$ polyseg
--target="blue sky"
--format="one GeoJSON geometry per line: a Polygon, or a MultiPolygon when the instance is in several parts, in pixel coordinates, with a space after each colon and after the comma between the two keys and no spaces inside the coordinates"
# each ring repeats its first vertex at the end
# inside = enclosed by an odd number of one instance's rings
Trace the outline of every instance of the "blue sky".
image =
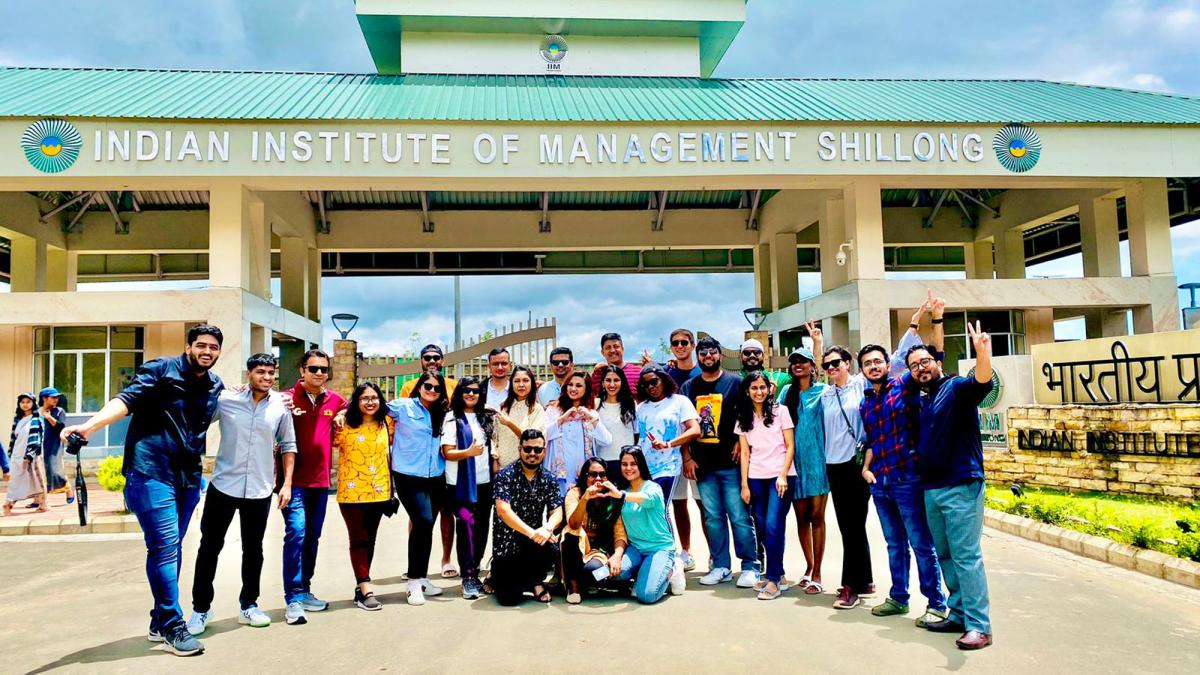
{"type": "MultiPolygon", "coordinates": [[[[976,78],[1037,78],[1200,95],[1200,0],[1010,0],[1004,3],[965,0],[873,1],[754,0],[748,3],[748,22],[716,74],[720,76],[976,78]]],[[[373,66],[355,21],[351,0],[310,0],[66,1],[46,0],[36,3],[7,2],[0,6],[0,65],[301,70],[372,72],[373,66]],[[43,29],[47,16],[58,16],[51,40],[43,29]]],[[[578,348],[584,358],[596,356],[599,333],[611,328],[625,334],[628,349],[653,348],[672,327],[689,324],[731,341],[746,327],[740,310],[754,303],[750,275],[645,275],[632,284],[628,276],[571,276],[466,278],[463,285],[464,332],[468,335],[533,316],[558,316],[561,342],[578,348]],[[697,316],[706,317],[706,325],[694,326],[697,316]]],[[[324,314],[348,310],[364,317],[354,335],[366,352],[395,353],[416,340],[450,341],[452,333],[450,278],[330,279],[323,285],[324,314]]],[[[1176,267],[1180,282],[1200,280],[1200,222],[1173,229],[1176,267]]],[[[1030,275],[1082,275],[1077,257],[1030,270],[1030,275]]],[[[803,276],[802,292],[817,292],[815,275],[803,276]]]]}

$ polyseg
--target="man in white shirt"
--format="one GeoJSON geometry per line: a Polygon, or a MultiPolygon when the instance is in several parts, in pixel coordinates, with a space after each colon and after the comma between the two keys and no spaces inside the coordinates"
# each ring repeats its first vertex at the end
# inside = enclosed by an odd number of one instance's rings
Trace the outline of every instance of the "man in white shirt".
{"type": "MultiPolygon", "coordinates": [[[[561,388],[567,377],[574,371],[573,354],[569,348],[563,347],[556,347],[550,354],[550,365],[554,378],[543,383],[538,387],[537,398],[538,402],[544,407],[548,406],[550,402],[557,400],[561,393],[561,388]]],[[[596,396],[601,396],[598,392],[596,396]]]]}
{"type": "Polygon", "coordinates": [[[485,407],[498,411],[507,398],[509,390],[510,374],[512,363],[508,350],[502,347],[491,350],[488,357],[488,364],[490,375],[486,383],[487,390],[486,394],[485,407]]]}

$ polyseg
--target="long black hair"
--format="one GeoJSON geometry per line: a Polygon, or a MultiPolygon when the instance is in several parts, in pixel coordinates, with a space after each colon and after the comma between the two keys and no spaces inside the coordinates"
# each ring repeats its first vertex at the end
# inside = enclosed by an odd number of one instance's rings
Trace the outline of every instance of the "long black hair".
{"type": "Polygon", "coordinates": [[[388,413],[384,396],[379,386],[372,382],[364,382],[356,387],[352,394],[346,410],[345,422],[348,427],[353,428],[360,427],[364,422],[364,416],[359,406],[362,395],[368,390],[373,390],[379,398],[379,406],[373,416],[373,420],[380,424],[385,424],[388,413]]]}
{"type": "Polygon", "coordinates": [[[447,389],[445,379],[441,374],[432,374],[424,371],[417,379],[410,395],[411,398],[420,399],[420,393],[425,382],[431,380],[435,382],[438,387],[439,397],[429,409],[431,417],[432,428],[431,433],[433,437],[440,437],[443,424],[449,408],[449,400],[446,393],[447,389]]]}
{"type": "Polygon", "coordinates": [[[622,368],[610,364],[603,367],[600,373],[600,388],[597,393],[597,397],[601,404],[607,400],[607,393],[604,387],[604,380],[609,373],[616,373],[621,384],[617,396],[620,409],[620,418],[623,423],[630,424],[636,420],[636,402],[622,368]]]}
{"type": "MultiPolygon", "coordinates": [[[[651,481],[651,475],[648,464],[643,452],[638,446],[629,445],[622,447],[619,459],[623,460],[626,455],[633,457],[637,464],[640,478],[644,481],[651,481]]],[[[624,479],[623,471],[622,478],[624,479]]]]}
{"type": "Polygon", "coordinates": [[[509,377],[509,388],[507,397],[501,405],[500,409],[505,412],[511,411],[511,407],[516,401],[520,400],[516,394],[513,386],[513,382],[517,374],[523,372],[527,374],[531,383],[529,392],[524,401],[531,412],[537,401],[536,397],[538,385],[536,376],[532,370],[525,366],[516,366],[511,371],[509,377]]]}
{"type": "MultiPolygon", "coordinates": [[[[798,420],[801,407],[801,395],[803,391],[800,386],[800,382],[798,378],[791,373],[793,362],[789,360],[788,372],[792,379],[791,383],[787,387],[781,402],[788,410],[793,421],[798,420]]],[[[812,366],[812,371],[809,377],[809,388],[816,384],[818,373],[816,363],[800,355],[799,360],[809,361],[812,366]]],[[[793,353],[793,358],[797,355],[793,353]]]]}
{"type": "Polygon", "coordinates": [[[581,371],[575,371],[566,377],[561,388],[560,395],[557,401],[560,411],[565,412],[575,405],[568,394],[568,385],[573,378],[581,378],[584,384],[584,389],[580,405],[589,409],[594,407],[594,401],[591,395],[591,379],[588,375],[581,371]]]}
{"type": "Polygon", "coordinates": [[[466,407],[464,396],[465,389],[469,386],[477,387],[480,391],[478,401],[473,411],[485,437],[484,441],[485,445],[491,442],[493,431],[493,411],[484,407],[484,398],[485,394],[482,382],[478,377],[468,376],[458,381],[453,395],[450,400],[450,408],[456,419],[465,419],[466,407]]]}
{"type": "Polygon", "coordinates": [[[762,405],[763,421],[763,426],[769,426],[774,422],[776,402],[770,395],[770,380],[763,371],[752,371],[744,377],[740,388],[738,406],[737,405],[738,417],[737,422],[744,434],[750,432],[754,425],[754,404],[749,395],[750,386],[755,382],[762,381],[767,385],[768,394],[762,405]]]}
{"type": "Polygon", "coordinates": [[[30,416],[31,415],[37,414],[37,401],[33,395],[26,393],[17,395],[14,419],[14,427],[22,418],[26,416],[20,405],[22,399],[28,398],[31,402],[30,416]]]}

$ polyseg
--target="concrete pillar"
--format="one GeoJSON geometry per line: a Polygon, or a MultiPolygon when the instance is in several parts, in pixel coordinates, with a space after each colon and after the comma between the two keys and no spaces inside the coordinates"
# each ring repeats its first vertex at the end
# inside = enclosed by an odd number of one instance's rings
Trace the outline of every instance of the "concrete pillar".
{"type": "MultiPolygon", "coordinates": [[[[824,336],[824,349],[834,345],[848,346],[851,342],[849,314],[835,316],[822,319],[822,325],[824,336]]],[[[819,366],[820,355],[815,355],[818,359],[819,366]]]]}
{"type": "Polygon", "coordinates": [[[285,309],[301,316],[308,316],[309,291],[308,286],[310,279],[309,269],[310,259],[308,245],[299,237],[281,237],[281,269],[280,273],[281,287],[281,306],[285,309]]]}
{"type": "Polygon", "coordinates": [[[334,350],[331,377],[327,386],[349,399],[356,385],[357,343],[353,340],[334,340],[334,350]]]}
{"type": "Polygon", "coordinates": [[[261,353],[271,353],[272,339],[271,331],[264,327],[256,324],[251,324],[250,331],[250,345],[248,350],[250,354],[261,353]]]}
{"type": "Polygon", "coordinates": [[[891,340],[891,312],[885,307],[874,307],[860,304],[859,309],[848,314],[849,334],[847,347],[854,354],[866,344],[880,344],[890,351],[893,346],[889,344],[891,340]]]}
{"type": "Polygon", "coordinates": [[[1147,179],[1126,183],[1126,209],[1131,269],[1133,276],[1173,275],[1173,267],[1166,179],[1147,179]]]}
{"type": "Polygon", "coordinates": [[[1018,228],[1013,228],[997,235],[993,243],[995,248],[995,268],[996,278],[1005,279],[1026,279],[1026,272],[1025,255],[1023,241],[1023,233],[1018,228]]]}
{"type": "Polygon", "coordinates": [[[1084,311],[1087,338],[1116,337],[1128,335],[1128,310],[1090,309],[1084,311]]]}
{"type": "Polygon", "coordinates": [[[1121,277],[1116,198],[1101,198],[1084,200],[1079,204],[1079,211],[1084,277],[1121,277]]]}
{"type": "Polygon", "coordinates": [[[774,235],[771,242],[771,273],[773,308],[780,309],[799,303],[799,293],[797,251],[797,238],[795,232],[787,232],[774,235]]]}
{"type": "Polygon", "coordinates": [[[285,389],[294,385],[300,376],[299,361],[309,346],[303,340],[285,340],[280,343],[280,360],[278,381],[280,389],[285,389]]]}
{"type": "Polygon", "coordinates": [[[11,245],[10,256],[11,263],[10,272],[10,292],[34,292],[47,290],[48,247],[46,243],[35,238],[22,235],[13,235],[10,240],[11,245]]]}
{"type": "Polygon", "coordinates": [[[1151,286],[1147,304],[1132,308],[1134,334],[1141,334],[1157,332],[1177,331],[1181,329],[1181,315],[1178,302],[1178,292],[1176,288],[1176,278],[1172,275],[1151,277],[1151,286]]]}
{"type": "Polygon", "coordinates": [[[775,308],[773,301],[771,258],[770,244],[758,244],[753,249],[755,305],[772,312],[775,308]]]}
{"type": "Polygon", "coordinates": [[[63,249],[46,246],[46,285],[44,291],[75,291],[77,271],[77,254],[73,254],[63,249]]]}
{"type": "Polygon", "coordinates": [[[308,311],[307,316],[310,320],[320,323],[321,319],[320,293],[322,278],[322,265],[320,251],[311,247],[307,252],[309,257],[308,271],[309,277],[307,286],[308,298],[307,307],[308,311]]]}
{"type": "Polygon", "coordinates": [[[821,290],[827,292],[847,284],[849,280],[848,267],[836,265],[836,257],[840,245],[848,239],[846,235],[844,198],[833,198],[826,201],[821,211],[818,223],[820,256],[821,290]]]}
{"type": "Polygon", "coordinates": [[[1040,344],[1053,343],[1055,339],[1054,332],[1054,314],[1053,309],[1048,308],[1024,309],[1027,347],[1040,344]]]}
{"type": "MultiPolygon", "coordinates": [[[[0,400],[11,401],[14,406],[18,394],[33,390],[33,328],[25,326],[0,325],[0,400]]],[[[0,417],[0,436],[7,451],[13,416],[7,414],[0,417]]]]}
{"type": "Polygon", "coordinates": [[[964,254],[966,277],[970,279],[992,279],[994,275],[993,246],[990,240],[970,242],[964,245],[964,254]]]}
{"type": "Polygon", "coordinates": [[[265,299],[270,296],[270,229],[262,202],[250,190],[237,183],[216,183],[210,190],[209,278],[211,286],[241,288],[265,299]]]}
{"type": "Polygon", "coordinates": [[[884,263],[884,248],[881,188],[879,179],[858,179],[844,191],[845,231],[847,238],[853,240],[853,250],[848,257],[848,276],[850,281],[861,279],[883,279],[885,274],[884,263]]]}

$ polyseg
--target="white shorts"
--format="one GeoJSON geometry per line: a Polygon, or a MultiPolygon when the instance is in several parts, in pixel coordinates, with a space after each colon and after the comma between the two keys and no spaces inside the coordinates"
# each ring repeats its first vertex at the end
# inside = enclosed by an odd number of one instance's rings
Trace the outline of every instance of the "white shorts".
{"type": "Polygon", "coordinates": [[[676,481],[674,485],[672,499],[677,500],[698,499],[700,498],[696,481],[687,479],[681,475],[676,481]]]}

